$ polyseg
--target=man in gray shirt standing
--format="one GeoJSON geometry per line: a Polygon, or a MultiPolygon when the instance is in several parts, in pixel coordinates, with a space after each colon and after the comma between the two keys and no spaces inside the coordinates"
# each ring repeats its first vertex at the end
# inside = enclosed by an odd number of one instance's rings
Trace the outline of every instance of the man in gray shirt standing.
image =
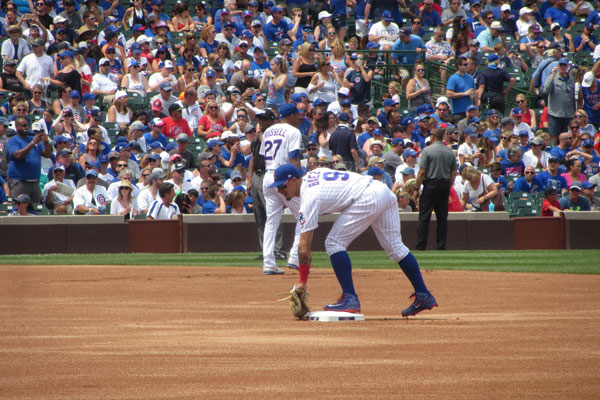
{"type": "Polygon", "coordinates": [[[420,169],[417,176],[417,187],[424,186],[419,201],[419,215],[416,250],[425,250],[427,245],[427,239],[432,210],[435,210],[437,221],[437,250],[446,250],[448,203],[450,188],[455,179],[457,166],[453,152],[443,143],[445,128],[435,128],[432,133],[432,143],[423,150],[419,159],[420,169]]]}
{"type": "Polygon", "coordinates": [[[384,162],[384,169],[391,177],[395,176],[396,169],[399,165],[403,164],[402,155],[404,151],[404,142],[402,138],[398,137],[393,139],[392,138],[390,150],[386,152],[383,156],[384,162]]]}
{"type": "Polygon", "coordinates": [[[575,79],[569,73],[569,60],[564,57],[558,60],[558,67],[553,67],[550,77],[544,82],[542,90],[548,97],[548,132],[551,137],[551,142],[556,143],[557,136],[564,132],[568,132],[569,122],[573,119],[575,112],[575,79]]]}

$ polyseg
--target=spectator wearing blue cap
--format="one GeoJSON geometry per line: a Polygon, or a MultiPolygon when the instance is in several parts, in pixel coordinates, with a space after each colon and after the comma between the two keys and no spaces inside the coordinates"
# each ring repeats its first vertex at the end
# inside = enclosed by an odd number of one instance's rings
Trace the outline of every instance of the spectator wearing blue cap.
{"type": "Polygon", "coordinates": [[[399,36],[399,26],[394,21],[391,11],[386,10],[381,13],[380,21],[372,24],[369,30],[368,38],[370,42],[378,45],[374,48],[385,50],[385,45],[389,51],[399,36]]]}
{"type": "Polygon", "coordinates": [[[552,74],[543,85],[542,92],[548,96],[548,132],[551,136],[552,141],[555,142],[559,134],[568,130],[570,121],[572,120],[575,113],[576,106],[575,101],[575,79],[569,75],[569,60],[564,57],[558,60],[558,67],[552,68],[552,74]]]}
{"type": "Polygon", "coordinates": [[[399,38],[394,43],[391,50],[398,51],[409,51],[411,52],[392,53],[393,60],[396,64],[412,66],[420,57],[420,53],[425,52],[425,45],[422,39],[418,36],[414,34],[411,34],[408,28],[401,28],[399,31],[399,38]]]}
{"type": "Polygon", "coordinates": [[[576,53],[583,52],[588,52],[593,53],[598,43],[598,40],[594,34],[594,29],[591,23],[585,22],[582,33],[576,36],[573,40],[574,49],[576,53]]]}
{"type": "Polygon", "coordinates": [[[268,41],[278,43],[282,38],[287,37],[294,38],[292,34],[290,37],[288,31],[290,31],[292,27],[283,19],[283,10],[280,6],[275,6],[271,8],[272,20],[265,25],[263,29],[265,36],[268,41]]]}
{"type": "Polygon", "coordinates": [[[516,82],[515,78],[511,77],[500,65],[500,57],[494,53],[488,56],[488,67],[481,74],[478,84],[478,97],[481,101],[481,105],[491,108],[499,110],[500,113],[504,114],[506,107],[506,97],[516,82]],[[508,81],[508,85],[505,87],[503,86],[508,81]]]}
{"type": "Polygon", "coordinates": [[[466,117],[466,110],[471,105],[478,105],[478,98],[476,94],[476,90],[474,80],[467,72],[466,60],[458,58],[456,61],[457,72],[450,77],[446,85],[446,96],[450,99],[452,111],[455,120],[459,120],[466,117]]]}

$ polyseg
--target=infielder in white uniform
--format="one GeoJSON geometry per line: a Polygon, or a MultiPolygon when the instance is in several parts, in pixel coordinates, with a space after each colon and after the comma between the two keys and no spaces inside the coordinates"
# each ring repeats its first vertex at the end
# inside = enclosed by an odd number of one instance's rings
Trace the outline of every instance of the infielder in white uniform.
{"type": "Polygon", "coordinates": [[[383,183],[375,180],[370,176],[318,167],[303,177],[301,171],[292,164],[280,166],[275,172],[275,181],[270,185],[289,201],[300,198],[300,208],[297,216],[301,229],[299,249],[299,268],[300,278],[296,288],[305,290],[311,262],[311,246],[314,232],[318,225],[318,215],[341,212],[325,241],[325,247],[342,290],[342,295],[336,303],[324,306],[324,310],[360,313],[360,303],[356,294],[352,277],[352,265],[346,249],[349,244],[371,225],[378,240],[391,259],[397,262],[414,287],[414,302],[401,313],[406,317],[437,306],[437,302],[428,290],[423,280],[418,263],[410,251],[403,243],[401,238],[400,223],[396,197],[383,183]]]}
{"type": "MultiPolygon", "coordinates": [[[[263,181],[263,188],[267,217],[265,225],[263,240],[263,273],[267,275],[276,274],[284,274],[283,270],[277,267],[274,253],[276,233],[282,218],[284,206],[289,208],[293,215],[297,215],[300,201],[296,199],[287,200],[277,192],[277,188],[269,188],[274,180],[274,170],[280,166],[290,163],[300,169],[300,158],[301,132],[297,129],[299,112],[295,104],[285,104],[278,109],[282,121],[268,128],[264,133],[259,153],[264,157],[266,171],[263,181]]],[[[298,269],[298,254],[299,226],[297,222],[295,237],[288,261],[288,267],[298,269]]]]}

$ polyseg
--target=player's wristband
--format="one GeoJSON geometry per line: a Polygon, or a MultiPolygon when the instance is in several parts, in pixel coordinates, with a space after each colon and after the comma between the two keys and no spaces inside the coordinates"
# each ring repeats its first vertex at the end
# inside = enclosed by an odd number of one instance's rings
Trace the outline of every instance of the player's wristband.
{"type": "Polygon", "coordinates": [[[299,267],[299,276],[300,274],[299,281],[301,283],[306,283],[307,281],[310,270],[310,264],[300,264],[299,267]]]}

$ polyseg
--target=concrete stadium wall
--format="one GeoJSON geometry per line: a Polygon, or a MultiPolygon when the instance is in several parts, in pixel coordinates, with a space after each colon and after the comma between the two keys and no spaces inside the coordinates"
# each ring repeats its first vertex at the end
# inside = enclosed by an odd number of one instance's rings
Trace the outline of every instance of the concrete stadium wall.
{"type": "MultiPolygon", "coordinates": [[[[121,253],[136,252],[153,253],[253,251],[260,252],[253,215],[184,215],[177,220],[165,221],[134,220],[125,222],[123,216],[62,216],[0,217],[0,254],[94,253],[121,253]]],[[[447,249],[456,250],[563,249],[600,249],[600,212],[569,212],[556,217],[510,218],[508,213],[464,213],[449,213],[447,249]]],[[[401,232],[404,243],[410,248],[415,247],[418,213],[401,213],[401,232]]],[[[315,234],[313,251],[323,251],[325,238],[338,215],[328,215],[320,218],[319,226],[315,234]]],[[[368,229],[351,244],[349,250],[379,250],[380,246],[372,229],[368,229]]],[[[292,215],[284,215],[284,244],[288,250],[292,245],[295,223],[292,215]]],[[[436,222],[434,214],[429,228],[428,249],[435,249],[436,222]]]]}

